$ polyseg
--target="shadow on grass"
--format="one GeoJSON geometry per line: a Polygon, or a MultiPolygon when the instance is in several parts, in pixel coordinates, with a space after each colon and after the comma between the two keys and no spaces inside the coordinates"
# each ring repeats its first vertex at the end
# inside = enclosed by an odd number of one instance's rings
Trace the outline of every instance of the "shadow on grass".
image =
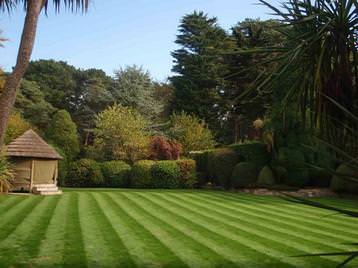
{"type": "MultiPolygon", "coordinates": [[[[358,212],[345,209],[343,209],[328,205],[315,201],[303,198],[293,196],[285,194],[287,195],[280,197],[284,200],[289,202],[293,202],[293,203],[306,205],[317,208],[325,209],[334,212],[334,214],[338,214],[356,218],[358,218],[358,212]]],[[[327,253],[309,254],[294,256],[295,257],[309,257],[320,256],[318,257],[327,256],[345,256],[346,258],[342,263],[338,264],[337,268],[343,267],[352,261],[356,258],[358,258],[358,250],[356,251],[349,251],[337,252],[327,253]]],[[[350,245],[357,246],[358,246],[358,243],[350,243],[350,245]]]]}

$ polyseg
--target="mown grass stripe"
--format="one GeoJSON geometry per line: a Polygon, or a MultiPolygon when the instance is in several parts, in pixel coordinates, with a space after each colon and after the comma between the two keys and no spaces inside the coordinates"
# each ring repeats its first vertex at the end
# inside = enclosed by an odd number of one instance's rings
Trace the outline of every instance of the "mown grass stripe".
{"type": "Polygon", "coordinates": [[[210,267],[214,263],[222,267],[233,267],[234,265],[232,262],[228,261],[204,244],[193,238],[194,233],[190,229],[183,231],[179,230],[159,217],[154,216],[152,211],[148,211],[136,202],[127,197],[126,192],[119,192],[115,194],[107,194],[112,197],[119,205],[123,204],[122,208],[129,214],[154,234],[169,248],[175,252],[189,267],[210,267]]]}
{"type": "Polygon", "coordinates": [[[254,242],[251,236],[249,240],[242,235],[242,231],[222,223],[223,222],[216,222],[211,218],[206,217],[182,206],[163,198],[159,195],[155,195],[155,193],[148,194],[136,193],[138,195],[144,200],[139,203],[143,204],[148,200],[155,211],[161,211],[162,218],[177,222],[182,226],[186,226],[191,228],[195,228],[199,233],[204,235],[212,240],[214,244],[222,245],[216,247],[216,252],[236,263],[240,266],[245,267],[252,265],[253,267],[266,266],[294,267],[298,262],[292,262],[289,260],[284,260],[285,256],[279,251],[275,251],[255,241],[254,242]],[[259,260],[256,263],[252,260],[259,260]],[[274,254],[268,254],[269,252],[274,254]]]}
{"type": "Polygon", "coordinates": [[[3,215],[4,220],[0,222],[0,245],[1,247],[1,242],[5,240],[6,238],[12,234],[12,233],[18,226],[32,211],[32,210],[44,199],[38,196],[37,197],[31,198],[27,198],[22,202],[18,205],[14,207],[3,215]]]}
{"type": "Polygon", "coordinates": [[[312,215],[316,215],[313,217],[316,221],[318,219],[323,221],[335,223],[341,223],[348,226],[352,224],[356,224],[357,219],[344,215],[337,213],[327,209],[313,207],[305,204],[292,202],[286,200],[279,197],[263,196],[252,195],[246,194],[228,193],[230,192],[224,194],[220,192],[215,191],[202,191],[204,192],[216,195],[230,199],[236,202],[240,199],[240,202],[254,203],[261,206],[268,206],[269,203],[270,209],[279,210],[283,210],[294,207],[296,209],[290,211],[291,214],[296,214],[304,215],[308,217],[312,217],[312,215]],[[344,222],[341,220],[344,219],[344,222]]]}
{"type": "Polygon", "coordinates": [[[6,199],[2,199],[4,200],[0,203],[0,216],[1,216],[6,213],[6,212],[10,210],[15,206],[19,204],[25,200],[27,199],[23,197],[22,197],[13,196],[6,199]]]}
{"type": "Polygon", "coordinates": [[[199,194],[194,197],[199,198],[204,201],[210,202],[213,204],[219,204],[229,209],[233,209],[239,212],[243,212],[248,213],[253,216],[264,218],[264,217],[275,223],[279,223],[279,226],[289,228],[289,230],[295,229],[299,232],[303,231],[315,238],[316,241],[326,243],[327,240],[333,242],[337,242],[337,241],[350,243],[355,234],[346,234],[345,231],[351,231],[343,229],[343,234],[336,232],[339,230],[335,227],[324,225],[323,223],[311,222],[296,216],[288,216],[286,212],[286,214],[279,212],[273,212],[275,211],[260,208],[254,205],[249,205],[245,203],[238,202],[234,205],[228,202],[224,204],[220,202],[220,198],[213,197],[199,194]]]}
{"type": "Polygon", "coordinates": [[[328,198],[313,198],[312,200],[320,203],[328,205],[334,207],[347,210],[358,211],[358,200],[346,200],[340,199],[334,198],[336,199],[328,198]]]}
{"type": "Polygon", "coordinates": [[[44,198],[18,226],[14,232],[4,240],[2,242],[0,248],[4,255],[8,256],[5,260],[4,264],[7,266],[27,265],[32,266],[35,258],[39,250],[39,247],[44,236],[49,222],[52,216],[52,214],[59,200],[56,196],[55,198],[44,198]]]}
{"type": "Polygon", "coordinates": [[[352,239],[347,237],[341,238],[335,238],[328,235],[324,235],[316,234],[320,232],[319,229],[314,229],[319,227],[311,228],[307,228],[304,230],[302,230],[304,227],[297,224],[291,220],[285,222],[280,219],[281,218],[264,211],[255,212],[251,212],[256,210],[253,206],[249,207],[246,205],[238,204],[235,206],[226,205],[225,203],[216,201],[209,201],[208,198],[202,198],[198,195],[190,195],[190,198],[198,200],[201,204],[203,201],[217,207],[224,213],[222,210],[227,211],[228,215],[234,215],[238,213],[239,219],[241,214],[245,214],[245,220],[250,220],[259,224],[261,222],[265,222],[265,224],[261,224],[263,228],[268,228],[289,234],[291,235],[291,238],[302,239],[309,243],[314,243],[318,248],[327,247],[327,244],[329,244],[332,250],[342,250],[351,249],[351,247],[344,244],[352,243],[352,239]],[[304,234],[302,237],[302,233],[304,234]]]}
{"type": "MultiPolygon", "coordinates": [[[[317,243],[306,238],[290,235],[289,245],[287,245],[287,234],[274,225],[267,224],[265,221],[253,219],[249,215],[245,215],[247,213],[242,213],[243,215],[235,215],[238,213],[234,211],[225,211],[225,208],[217,207],[206,202],[204,207],[203,202],[194,201],[192,197],[184,197],[180,195],[175,197],[180,200],[188,203],[192,206],[196,207],[196,210],[199,214],[202,209],[208,208],[211,212],[207,216],[218,221],[225,219],[225,223],[232,226],[232,227],[239,226],[240,229],[252,234],[252,235],[256,235],[262,238],[266,238],[277,243],[282,246],[291,248],[302,253],[311,253],[323,248],[332,249],[331,247],[323,244],[317,243]]],[[[335,258],[321,257],[328,261],[339,262],[339,257],[335,258]]],[[[164,199],[168,197],[163,195],[164,199]]]]}
{"type": "Polygon", "coordinates": [[[116,231],[102,210],[109,208],[101,208],[92,193],[86,192],[88,193],[80,193],[81,198],[79,204],[81,223],[87,258],[89,267],[133,267],[135,265],[123,242],[116,232],[116,231]],[[96,243],[92,242],[96,241],[96,243]]]}
{"type": "Polygon", "coordinates": [[[64,267],[87,267],[87,262],[84,245],[79,215],[79,209],[78,205],[79,201],[79,194],[75,192],[67,193],[71,196],[68,203],[67,210],[64,239],[65,243],[63,254],[64,267]]]}
{"type": "Polygon", "coordinates": [[[138,221],[124,210],[123,211],[122,206],[117,203],[117,201],[107,194],[95,195],[102,199],[107,203],[104,203],[105,207],[110,206],[117,216],[116,221],[119,225],[121,233],[130,252],[136,257],[138,266],[152,266],[175,267],[187,267],[187,265],[170,249],[155,236],[155,233],[153,233],[144,226],[143,223],[138,221]]]}
{"type": "MultiPolygon", "coordinates": [[[[296,258],[292,258],[292,256],[302,255],[311,251],[304,244],[297,242],[292,243],[292,238],[290,235],[290,243],[287,243],[287,235],[284,233],[280,233],[258,225],[255,221],[248,221],[245,216],[243,219],[230,215],[235,215],[235,212],[229,215],[221,212],[220,210],[214,210],[206,204],[202,206],[192,202],[187,198],[181,198],[179,196],[170,196],[167,194],[158,194],[161,198],[167,202],[171,202],[171,206],[178,206],[190,211],[198,217],[202,217],[204,222],[212,222],[215,226],[220,225],[224,226],[221,229],[231,232],[232,237],[243,240],[247,240],[246,244],[254,249],[258,251],[265,252],[275,258],[279,257],[289,263],[299,263],[305,261],[296,258]]],[[[323,262],[327,265],[332,264],[333,260],[321,260],[318,258],[312,262],[314,267],[315,267],[323,262]]],[[[311,261],[304,264],[305,268],[310,265],[311,261]]]]}
{"type": "Polygon", "coordinates": [[[67,209],[69,205],[70,195],[64,194],[59,197],[59,202],[54,210],[53,215],[48,225],[45,236],[41,243],[39,252],[36,257],[34,266],[47,267],[62,267],[64,262],[63,255],[65,244],[65,239],[64,241],[65,233],[66,221],[67,213],[67,209]]]}
{"type": "MultiPolygon", "coordinates": [[[[343,217],[338,219],[336,213],[332,214],[332,211],[328,215],[326,210],[324,215],[320,214],[322,209],[316,208],[309,212],[303,212],[298,209],[298,205],[289,204],[289,206],[281,205],[271,205],[267,202],[258,204],[245,198],[241,196],[237,198],[223,195],[220,193],[209,194],[205,193],[201,193],[197,195],[203,196],[207,199],[211,199],[215,202],[220,199],[224,199],[228,201],[227,203],[233,206],[244,205],[252,207],[263,212],[275,214],[277,216],[308,223],[312,226],[313,225],[317,225],[317,221],[319,221],[319,229],[326,228],[329,232],[334,233],[339,233],[339,235],[344,235],[347,237],[351,237],[357,235],[356,233],[351,231],[355,229],[357,225],[358,221],[357,219],[347,217],[343,217]],[[342,228],[346,229],[342,233],[342,228]],[[347,222],[347,220],[352,220],[351,222],[347,222]]],[[[284,203],[288,201],[283,200],[284,203]]]]}

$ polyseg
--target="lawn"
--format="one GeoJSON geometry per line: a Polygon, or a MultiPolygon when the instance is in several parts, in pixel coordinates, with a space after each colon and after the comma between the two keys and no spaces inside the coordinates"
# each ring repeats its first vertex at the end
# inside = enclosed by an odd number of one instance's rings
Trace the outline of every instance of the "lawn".
{"type": "MultiPolygon", "coordinates": [[[[0,196],[0,267],[7,267],[79,267],[83,266],[101,267],[238,267],[334,267],[345,258],[328,256],[320,257],[296,257],[300,255],[310,253],[324,253],[356,250],[352,243],[358,243],[358,218],[352,218],[327,210],[289,202],[275,197],[263,197],[231,193],[204,191],[86,190],[68,190],[61,196],[48,197],[36,196],[0,196]]],[[[357,210],[357,201],[337,199],[320,199],[324,203],[348,210],[357,210]]],[[[349,267],[357,267],[357,260],[349,267]]]]}

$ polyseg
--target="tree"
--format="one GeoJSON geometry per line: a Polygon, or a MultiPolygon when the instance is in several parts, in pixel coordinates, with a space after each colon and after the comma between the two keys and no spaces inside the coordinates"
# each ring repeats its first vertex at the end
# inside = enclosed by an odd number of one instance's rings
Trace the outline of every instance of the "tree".
{"type": "MultiPolygon", "coordinates": [[[[16,99],[16,94],[29,63],[34,44],[39,17],[42,10],[47,10],[50,0],[0,0],[0,10],[4,12],[14,9],[18,5],[23,4],[26,12],[25,20],[16,63],[12,72],[6,80],[3,92],[0,97],[0,146],[2,146],[4,139],[7,123],[10,113],[10,111],[14,104],[16,99]]],[[[81,9],[86,12],[90,0],[51,0],[54,4],[56,11],[59,11],[61,4],[69,8],[71,11],[81,9]]]]}
{"type": "Polygon", "coordinates": [[[116,71],[115,72],[115,86],[113,91],[113,95],[116,101],[121,104],[135,109],[139,112],[145,117],[149,119],[153,119],[161,113],[163,108],[159,101],[154,98],[154,86],[149,73],[138,67],[134,65],[135,66],[129,66],[124,69],[122,68],[116,71]]]}
{"type": "Polygon", "coordinates": [[[213,137],[212,133],[205,123],[196,117],[188,114],[184,112],[178,114],[174,113],[171,117],[170,123],[169,136],[181,143],[183,147],[183,153],[187,154],[192,151],[197,151],[201,150],[210,149],[215,146],[215,141],[213,137]]]}
{"type": "Polygon", "coordinates": [[[7,144],[24,133],[27,130],[31,128],[31,124],[26,121],[19,112],[12,112],[9,118],[5,136],[5,144],[7,144]]]}
{"type": "Polygon", "coordinates": [[[225,112],[222,101],[221,93],[224,81],[224,77],[227,72],[223,56],[228,49],[235,45],[233,41],[227,34],[218,24],[216,18],[211,18],[202,12],[194,12],[194,13],[184,16],[179,27],[179,33],[175,42],[181,47],[172,53],[174,60],[173,72],[178,74],[170,78],[175,89],[173,105],[174,111],[185,111],[205,120],[211,128],[216,130],[220,129],[222,117],[224,116],[225,112]]]}
{"type": "Polygon", "coordinates": [[[66,158],[70,160],[75,158],[77,154],[78,154],[80,150],[76,124],[72,120],[70,114],[65,110],[59,110],[54,115],[46,133],[46,137],[52,142],[59,147],[66,154],[66,158]]]}
{"type": "Polygon", "coordinates": [[[147,122],[137,111],[132,108],[123,106],[119,104],[115,104],[99,114],[96,120],[96,127],[94,131],[95,135],[95,145],[99,150],[103,150],[105,152],[108,159],[124,160],[132,163],[137,160],[145,158],[148,154],[149,138],[149,133],[146,131],[147,127],[147,122]]]}

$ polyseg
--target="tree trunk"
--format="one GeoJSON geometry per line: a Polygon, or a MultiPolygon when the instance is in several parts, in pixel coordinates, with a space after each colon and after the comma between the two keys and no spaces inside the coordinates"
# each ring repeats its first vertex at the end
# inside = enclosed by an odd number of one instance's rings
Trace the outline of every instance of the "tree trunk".
{"type": "Polygon", "coordinates": [[[0,97],[0,147],[3,145],[7,124],[10,112],[15,102],[17,90],[19,87],[24,74],[29,64],[29,63],[33,48],[35,39],[38,21],[41,10],[43,6],[43,0],[29,0],[27,6],[26,15],[19,49],[17,57],[17,61],[12,73],[7,79],[4,88],[4,90],[0,97]]]}

